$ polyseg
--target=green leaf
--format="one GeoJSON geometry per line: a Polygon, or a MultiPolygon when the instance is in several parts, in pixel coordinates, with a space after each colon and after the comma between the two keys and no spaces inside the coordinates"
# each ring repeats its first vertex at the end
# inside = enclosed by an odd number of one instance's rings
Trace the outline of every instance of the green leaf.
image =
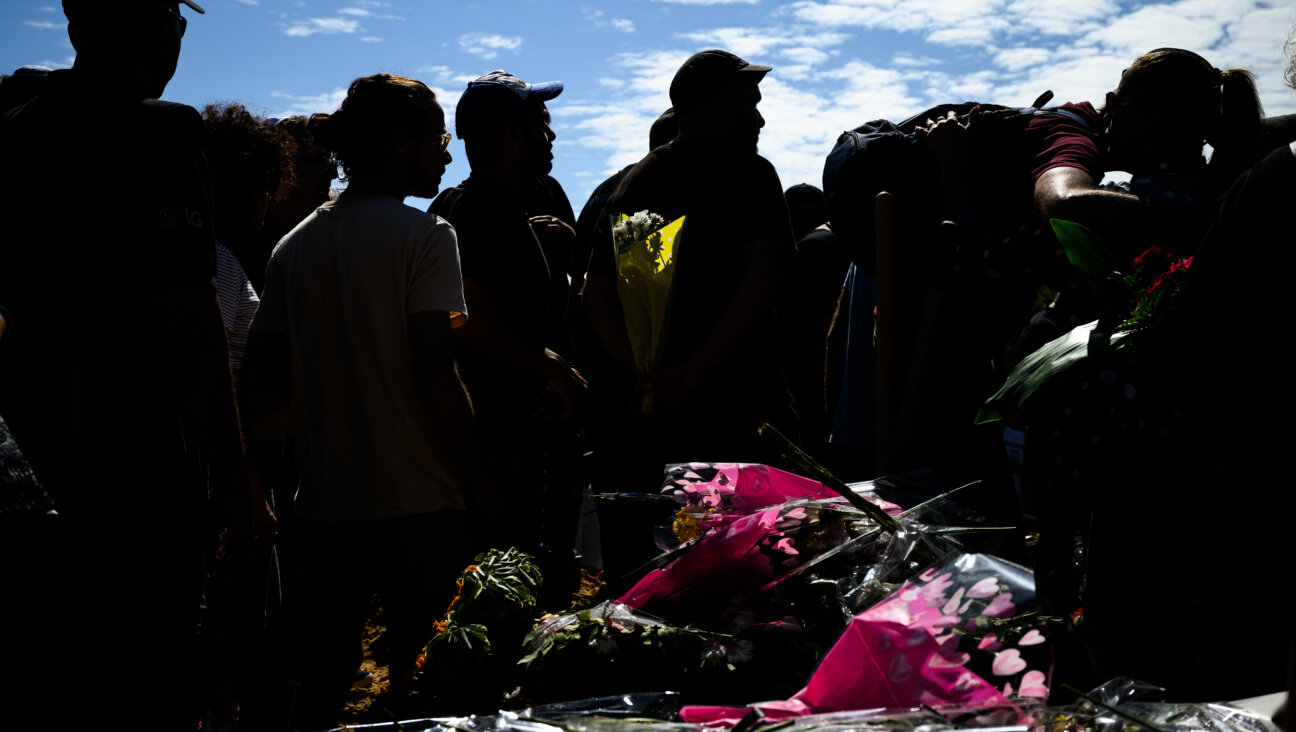
{"type": "Polygon", "coordinates": [[[1058,219],[1050,219],[1051,226],[1069,261],[1078,274],[1086,278],[1106,279],[1110,275],[1119,273],[1121,265],[1101,243],[1096,235],[1087,227],[1079,223],[1058,219]]]}
{"type": "MultiPolygon", "coordinates": [[[[1095,321],[1077,327],[1060,337],[1042,346],[1023,359],[1013,370],[1002,387],[986,401],[976,419],[976,425],[996,421],[1003,412],[1010,412],[1022,404],[1041,387],[1088,356],[1089,340],[1099,322],[1095,321]]],[[[1109,336],[1109,344],[1114,344],[1127,334],[1119,331],[1109,336]]]]}

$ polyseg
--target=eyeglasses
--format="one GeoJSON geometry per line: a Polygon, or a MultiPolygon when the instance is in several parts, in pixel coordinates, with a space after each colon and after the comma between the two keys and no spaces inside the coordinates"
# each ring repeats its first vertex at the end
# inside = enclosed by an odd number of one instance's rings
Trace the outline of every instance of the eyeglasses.
{"type": "Polygon", "coordinates": [[[440,140],[440,148],[441,152],[445,152],[453,138],[453,135],[448,131],[441,134],[439,138],[440,140]]]}
{"type": "Polygon", "coordinates": [[[163,5],[159,9],[161,14],[176,22],[179,35],[183,37],[187,27],[187,19],[180,12],[177,4],[172,4],[168,3],[163,5]]]}

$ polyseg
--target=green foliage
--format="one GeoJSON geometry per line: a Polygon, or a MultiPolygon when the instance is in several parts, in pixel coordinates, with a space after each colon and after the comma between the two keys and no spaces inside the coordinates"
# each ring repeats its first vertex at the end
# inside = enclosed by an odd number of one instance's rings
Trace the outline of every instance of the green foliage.
{"type": "Polygon", "coordinates": [[[1009,374],[1003,386],[983,404],[974,421],[979,424],[1001,420],[1005,412],[1018,408],[1044,385],[1090,356],[1090,347],[1130,350],[1135,347],[1143,335],[1157,332],[1172,308],[1191,262],[1191,257],[1176,260],[1158,248],[1149,249],[1134,261],[1132,268],[1124,268],[1088,228],[1078,223],[1054,219],[1050,223],[1075,273],[1099,302],[1106,319],[1081,325],[1026,356],[1009,374]]]}
{"type": "MultiPolygon", "coordinates": [[[[1098,320],[1074,328],[1062,336],[1047,343],[1027,356],[1014,368],[998,391],[986,401],[977,414],[975,424],[981,424],[1002,420],[1002,413],[1020,406],[1043,386],[1061,373],[1071,368],[1088,357],[1091,340],[1095,336],[1098,320]]],[[[1100,334],[1096,337],[1107,337],[1106,345],[1115,345],[1128,334],[1122,331],[1107,335],[1100,334]]]]}
{"type": "Polygon", "coordinates": [[[523,690],[530,697],[573,695],[583,697],[657,688],[663,683],[675,685],[697,674],[729,673],[751,655],[751,642],[736,640],[727,635],[665,624],[610,602],[569,615],[548,617],[532,629],[523,642],[529,652],[517,662],[525,668],[523,690]]]}
{"type": "Polygon", "coordinates": [[[514,548],[504,551],[492,549],[476,557],[475,562],[464,570],[456,582],[458,593],[437,625],[437,632],[424,647],[417,670],[406,689],[408,698],[416,698],[425,711],[493,711],[512,684],[512,649],[517,649],[536,611],[538,591],[542,583],[542,577],[531,556],[514,548]]]}

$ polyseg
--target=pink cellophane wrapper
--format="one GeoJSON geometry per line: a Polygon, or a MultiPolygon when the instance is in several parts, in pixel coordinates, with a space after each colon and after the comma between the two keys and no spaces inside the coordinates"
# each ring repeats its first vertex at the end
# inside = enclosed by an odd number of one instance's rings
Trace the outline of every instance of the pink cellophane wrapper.
{"type": "MultiPolygon", "coordinates": [[[[860,709],[958,705],[967,706],[1011,705],[1010,696],[1047,698],[1052,655],[1043,632],[1036,628],[1015,628],[997,633],[992,630],[1003,625],[992,621],[1011,620],[1020,604],[1033,600],[1034,582],[1029,570],[988,555],[964,554],[939,568],[933,568],[905,584],[875,606],[856,616],[813,674],[806,686],[789,700],[754,705],[774,718],[860,709]]],[[[744,717],[749,708],[686,707],[680,711],[683,721],[726,728],[744,717]]]]}
{"type": "MultiPolygon", "coordinates": [[[[667,566],[648,573],[617,601],[632,608],[669,618],[674,606],[704,596],[713,597],[761,584],[787,568],[774,566],[767,555],[758,550],[758,545],[769,537],[780,537],[779,522],[794,515],[795,508],[784,510],[787,504],[801,500],[819,500],[835,498],[839,495],[819,482],[763,465],[736,463],[710,464],[719,472],[709,481],[704,481],[694,472],[684,472],[681,479],[665,486],[663,492],[674,492],[680,502],[711,507],[726,520],[711,523],[708,533],[695,545],[667,566]]],[[[899,506],[873,497],[868,497],[894,516],[902,511],[899,506]]]]}
{"type": "Polygon", "coordinates": [[[764,465],[743,463],[698,463],[678,466],[669,472],[679,475],[676,479],[667,481],[661,492],[673,495],[681,504],[700,503],[713,508],[728,507],[740,515],[763,508],[797,499],[822,499],[836,497],[836,493],[817,481],[764,465]],[[698,471],[712,468],[717,472],[711,480],[703,480],[698,471]]]}

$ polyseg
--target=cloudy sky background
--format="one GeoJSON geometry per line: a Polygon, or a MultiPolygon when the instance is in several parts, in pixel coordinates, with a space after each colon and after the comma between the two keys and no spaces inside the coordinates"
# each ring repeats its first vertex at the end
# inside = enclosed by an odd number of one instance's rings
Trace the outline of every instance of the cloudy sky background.
{"type": "MultiPolygon", "coordinates": [[[[775,68],[763,83],[761,152],[773,162],[785,187],[802,181],[821,185],[822,160],[841,131],[876,118],[901,119],[936,103],[969,99],[1025,106],[1047,89],[1056,92],[1055,102],[1099,100],[1136,56],[1159,46],[1195,49],[1218,67],[1241,66],[1254,71],[1267,115],[1296,113],[1296,94],[1283,84],[1284,44],[1296,20],[1296,3],[1249,0],[1178,0],[1167,2],[1092,0],[629,0],[614,3],[549,0],[452,4],[441,0],[206,0],[204,17],[191,13],[179,70],[165,98],[198,106],[213,101],[237,101],[269,117],[335,110],[353,77],[387,71],[420,78],[436,90],[453,123],[453,106],[468,80],[499,67],[531,82],[563,80],[566,92],[550,104],[557,136],[554,176],[563,184],[577,211],[598,181],[645,153],[649,123],[669,105],[668,83],[681,62],[697,49],[720,47],[775,68]]],[[[58,0],[4,0],[0,15],[0,71],[24,65],[69,66],[73,55],[58,0]]],[[[454,141],[446,186],[468,175],[461,141],[454,141]]]]}

